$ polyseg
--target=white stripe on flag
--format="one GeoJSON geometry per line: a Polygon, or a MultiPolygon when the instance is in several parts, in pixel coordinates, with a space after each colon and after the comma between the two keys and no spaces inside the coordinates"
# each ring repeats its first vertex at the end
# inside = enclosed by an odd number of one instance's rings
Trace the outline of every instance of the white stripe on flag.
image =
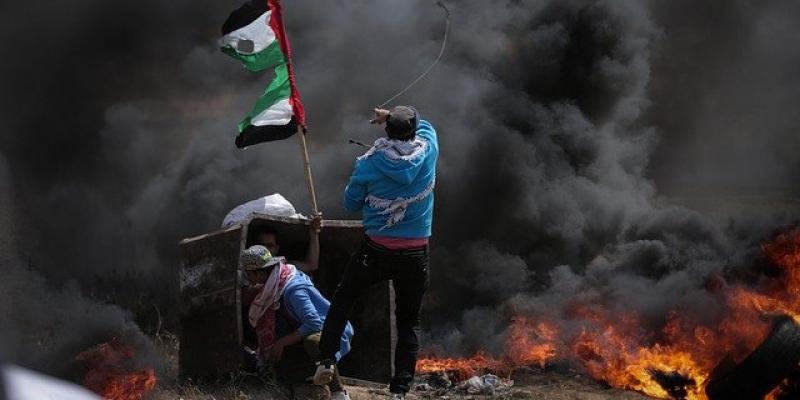
{"type": "Polygon", "coordinates": [[[241,28],[231,32],[224,36],[219,41],[220,47],[230,47],[244,54],[254,54],[263,50],[277,39],[274,32],[268,23],[271,15],[271,10],[269,10],[249,24],[241,28]],[[253,42],[253,51],[242,52],[238,48],[238,43],[243,40],[248,40],[253,42]]]}
{"type": "Polygon", "coordinates": [[[251,119],[251,125],[258,126],[276,125],[277,126],[289,124],[293,115],[293,111],[292,106],[288,98],[285,98],[275,103],[251,119]]]}

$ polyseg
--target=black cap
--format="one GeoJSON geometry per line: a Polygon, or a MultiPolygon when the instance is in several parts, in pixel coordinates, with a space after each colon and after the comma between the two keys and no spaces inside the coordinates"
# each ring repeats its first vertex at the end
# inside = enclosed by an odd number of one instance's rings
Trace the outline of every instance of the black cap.
{"type": "Polygon", "coordinates": [[[416,111],[413,107],[407,106],[396,106],[391,110],[386,122],[386,126],[385,130],[390,138],[405,140],[409,140],[415,136],[418,120],[416,111]]]}

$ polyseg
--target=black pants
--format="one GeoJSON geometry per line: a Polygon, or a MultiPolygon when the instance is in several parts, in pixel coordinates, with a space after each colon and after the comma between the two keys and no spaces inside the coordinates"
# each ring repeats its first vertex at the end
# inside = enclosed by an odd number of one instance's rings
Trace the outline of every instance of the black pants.
{"type": "Polygon", "coordinates": [[[428,274],[429,254],[427,246],[413,249],[393,250],[382,247],[367,238],[356,253],[351,257],[342,279],[334,295],[333,300],[324,324],[320,345],[320,359],[332,359],[339,346],[340,338],[346,323],[347,315],[356,299],[378,281],[392,280],[395,292],[395,316],[397,332],[394,366],[394,376],[390,384],[390,391],[394,393],[407,393],[414,378],[417,357],[419,350],[418,334],[420,329],[420,311],[423,296],[429,284],[428,274]]]}
{"type": "MultiPolygon", "coordinates": [[[[306,382],[307,378],[313,376],[315,368],[314,364],[319,356],[320,337],[320,333],[316,333],[304,338],[302,342],[289,346],[284,349],[282,359],[274,366],[278,377],[286,384],[296,384],[306,382]]],[[[328,385],[331,392],[337,392],[343,390],[341,379],[336,370],[333,379],[328,385]]]]}

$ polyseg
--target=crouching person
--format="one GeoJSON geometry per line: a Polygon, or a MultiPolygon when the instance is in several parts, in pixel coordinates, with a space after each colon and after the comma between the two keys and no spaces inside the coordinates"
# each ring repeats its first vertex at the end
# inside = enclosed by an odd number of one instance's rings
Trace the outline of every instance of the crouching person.
{"type": "MultiPolygon", "coordinates": [[[[319,356],[319,345],[320,335],[330,304],[313,285],[309,277],[282,257],[273,257],[265,246],[255,245],[243,251],[240,257],[240,264],[247,277],[248,285],[242,289],[242,304],[249,304],[247,320],[256,330],[258,341],[257,354],[261,362],[272,364],[280,378],[292,382],[298,382],[313,375],[315,362],[319,356]]],[[[340,339],[339,348],[335,355],[338,361],[349,352],[353,329],[349,321],[340,339]]],[[[337,374],[329,384],[332,400],[345,400],[349,399],[337,374]]]]}

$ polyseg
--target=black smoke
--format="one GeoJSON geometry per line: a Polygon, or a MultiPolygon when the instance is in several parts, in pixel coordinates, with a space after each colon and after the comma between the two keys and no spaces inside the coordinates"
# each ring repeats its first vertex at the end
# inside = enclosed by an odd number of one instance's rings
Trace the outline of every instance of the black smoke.
{"type": "Polygon", "coordinates": [[[79,282],[73,281],[58,285],[52,285],[36,270],[29,260],[20,258],[21,253],[17,249],[17,240],[26,237],[17,231],[15,222],[22,222],[13,206],[15,193],[6,161],[0,153],[0,234],[4,240],[0,244],[0,264],[3,274],[3,283],[0,292],[0,320],[2,324],[0,331],[0,360],[11,361],[64,377],[78,380],[87,366],[74,358],[81,352],[99,343],[117,339],[135,349],[132,367],[149,367],[161,370],[163,365],[151,342],[141,331],[130,312],[116,305],[98,301],[82,294],[79,282]]]}
{"type": "MultiPolygon", "coordinates": [[[[774,216],[771,204],[729,223],[676,205],[665,195],[707,188],[712,199],[720,192],[762,193],[765,187],[784,196],[796,196],[800,120],[795,112],[800,85],[792,74],[800,56],[790,44],[800,31],[791,22],[798,8],[789,2],[646,2],[633,0],[559,1],[476,0],[448,3],[454,20],[446,57],[430,76],[398,102],[414,104],[438,129],[442,148],[437,183],[432,288],[425,308],[432,339],[452,352],[468,351],[478,347],[499,348],[511,307],[535,314],[555,309],[576,296],[639,312],[656,326],[672,308],[684,305],[717,305],[702,289],[709,276],[726,275],[755,257],[758,242],[792,218],[792,213],[774,216]]],[[[189,1],[116,3],[82,0],[68,5],[18,2],[0,5],[4,60],[0,65],[3,93],[0,108],[0,150],[7,160],[9,193],[1,209],[14,211],[4,235],[16,244],[4,250],[30,277],[0,283],[4,293],[24,288],[76,297],[74,314],[100,307],[85,299],[120,304],[147,326],[157,305],[173,328],[179,239],[215,229],[229,208],[262,195],[280,191],[304,213],[308,210],[297,142],[292,139],[237,151],[232,143],[236,122],[247,111],[269,77],[248,74],[215,48],[220,25],[238,2],[199,5],[189,1]]],[[[439,9],[426,0],[320,3],[296,0],[285,4],[300,88],[309,114],[311,153],[320,204],[327,217],[348,217],[341,208],[341,193],[359,148],[345,144],[348,137],[368,142],[382,133],[367,124],[370,109],[404,86],[429,64],[438,51],[444,23],[439,9]]],[[[29,333],[47,325],[48,319],[36,319],[36,325],[5,324],[4,342],[14,348],[29,333]]],[[[49,298],[19,295],[17,302],[48,309],[49,298]]],[[[132,317],[115,308],[113,322],[103,329],[128,325],[132,317]]],[[[41,316],[23,307],[10,310],[11,316],[41,316]]]]}
{"type": "Polygon", "coordinates": [[[738,0],[723,5],[716,2],[653,2],[653,14],[661,21],[665,21],[662,40],[655,44],[658,49],[653,61],[651,92],[652,106],[647,121],[663,131],[660,151],[653,153],[652,174],[662,191],[680,194],[703,192],[736,194],[769,193],[783,197],[798,198],[798,185],[790,183],[800,180],[797,131],[800,117],[791,110],[799,99],[796,72],[800,64],[800,49],[789,44],[799,36],[796,22],[800,15],[800,3],[782,0],[761,2],[738,0]]]}

